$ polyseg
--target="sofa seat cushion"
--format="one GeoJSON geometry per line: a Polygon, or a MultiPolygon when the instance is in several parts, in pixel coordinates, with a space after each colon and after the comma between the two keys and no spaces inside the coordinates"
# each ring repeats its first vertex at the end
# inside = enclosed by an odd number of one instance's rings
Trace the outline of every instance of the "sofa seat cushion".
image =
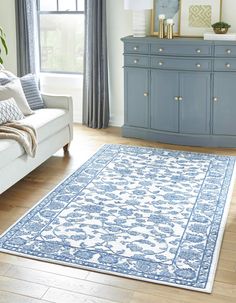
{"type": "Polygon", "coordinates": [[[56,133],[62,129],[67,125],[68,125],[69,119],[69,115],[68,111],[64,109],[44,108],[45,109],[41,109],[35,110],[35,114],[28,116],[21,120],[22,123],[32,125],[36,130],[38,143],[39,143],[56,133]]]}
{"type": "MultiPolygon", "coordinates": [[[[43,109],[35,110],[35,114],[28,116],[21,120],[21,122],[27,124],[31,124],[36,130],[38,143],[39,143],[51,136],[52,136],[64,128],[68,124],[69,120],[69,115],[68,111],[63,109],[58,109],[49,108],[43,109]]],[[[5,166],[10,162],[23,155],[25,152],[22,146],[17,142],[13,140],[1,139],[0,142],[0,168],[5,166]]]]}

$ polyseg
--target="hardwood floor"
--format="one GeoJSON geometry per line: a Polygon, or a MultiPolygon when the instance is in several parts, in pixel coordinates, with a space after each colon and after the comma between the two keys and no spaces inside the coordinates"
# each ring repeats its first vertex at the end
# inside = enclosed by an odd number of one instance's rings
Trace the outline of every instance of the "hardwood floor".
{"type": "MultiPolygon", "coordinates": [[[[0,303],[44,303],[48,302],[69,303],[187,303],[205,302],[210,303],[236,303],[236,190],[234,190],[230,211],[228,219],[212,294],[207,294],[128,279],[52,264],[0,253],[0,303]]],[[[70,152],[64,156],[62,149],[38,168],[0,196],[0,234],[8,228],[40,199],[51,190],[62,180],[90,157],[103,143],[127,144],[158,147],[163,148],[215,153],[236,156],[236,149],[195,148],[163,144],[134,139],[122,138],[118,128],[110,128],[106,130],[94,130],[77,125],[75,127],[74,140],[70,147],[70,152]]]]}

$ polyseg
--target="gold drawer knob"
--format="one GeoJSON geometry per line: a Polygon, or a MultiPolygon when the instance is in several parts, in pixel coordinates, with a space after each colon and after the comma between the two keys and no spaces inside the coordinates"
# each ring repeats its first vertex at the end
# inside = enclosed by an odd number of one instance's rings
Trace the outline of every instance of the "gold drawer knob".
{"type": "Polygon", "coordinates": [[[231,64],[227,63],[224,65],[228,68],[232,67],[231,66],[231,64]]]}
{"type": "Polygon", "coordinates": [[[214,96],[213,101],[217,102],[218,101],[218,97],[215,97],[214,96]]]}
{"type": "Polygon", "coordinates": [[[161,66],[163,65],[163,62],[159,61],[161,62],[158,62],[158,65],[161,66]]]}
{"type": "Polygon", "coordinates": [[[135,46],[134,45],[133,50],[137,51],[139,49],[137,48],[139,47],[135,46]]]}
{"type": "Polygon", "coordinates": [[[231,54],[231,49],[227,49],[226,52],[227,54],[231,54]]]}
{"type": "Polygon", "coordinates": [[[178,101],[179,99],[178,95],[177,97],[176,95],[174,98],[175,101],[178,101]]]}
{"type": "Polygon", "coordinates": [[[199,64],[196,64],[196,67],[199,68],[201,67],[201,64],[197,63],[199,64]]]}
{"type": "Polygon", "coordinates": [[[149,93],[148,95],[148,92],[144,92],[144,97],[148,97],[149,93]]]}
{"type": "Polygon", "coordinates": [[[135,63],[133,64],[136,64],[140,61],[137,59],[136,58],[133,62],[135,63]]]}
{"type": "Polygon", "coordinates": [[[201,53],[201,50],[200,49],[196,49],[197,54],[198,53],[201,53]]]}
{"type": "Polygon", "coordinates": [[[159,52],[163,52],[163,48],[159,48],[158,50],[159,52]]]}
{"type": "Polygon", "coordinates": [[[181,97],[178,97],[178,100],[181,101],[183,100],[183,97],[179,96],[181,97]]]}

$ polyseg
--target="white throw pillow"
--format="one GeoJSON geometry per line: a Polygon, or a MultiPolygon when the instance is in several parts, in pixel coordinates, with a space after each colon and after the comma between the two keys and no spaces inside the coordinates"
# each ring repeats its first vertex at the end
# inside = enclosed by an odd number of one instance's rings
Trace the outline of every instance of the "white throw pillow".
{"type": "Polygon", "coordinates": [[[30,108],[28,104],[24,93],[19,79],[15,79],[9,83],[5,84],[7,85],[0,86],[0,101],[5,100],[10,98],[14,98],[16,103],[24,115],[29,115],[34,113],[30,108]]]}
{"type": "Polygon", "coordinates": [[[0,70],[0,78],[11,78],[9,79],[17,78],[14,74],[9,71],[5,70],[0,70]]]}
{"type": "Polygon", "coordinates": [[[0,78],[12,78],[10,79],[15,78],[16,78],[18,77],[11,72],[5,69],[3,65],[0,64],[0,78]]]}
{"type": "Polygon", "coordinates": [[[10,99],[2,101],[0,101],[0,125],[2,124],[16,120],[20,120],[25,118],[23,114],[17,105],[14,99],[12,98],[10,98],[10,99]]]}

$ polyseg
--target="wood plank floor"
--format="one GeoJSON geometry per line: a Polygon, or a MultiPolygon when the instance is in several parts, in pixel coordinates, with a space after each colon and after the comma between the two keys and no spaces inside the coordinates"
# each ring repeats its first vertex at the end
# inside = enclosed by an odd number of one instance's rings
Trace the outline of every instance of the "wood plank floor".
{"type": "MultiPolygon", "coordinates": [[[[230,211],[228,219],[212,294],[207,294],[128,279],[47,263],[0,253],[0,303],[44,303],[48,302],[69,303],[187,303],[205,302],[210,303],[236,303],[236,188],[233,195],[230,211]]],[[[62,180],[77,168],[93,154],[103,143],[127,144],[158,147],[172,149],[215,153],[236,156],[236,149],[195,148],[163,144],[121,137],[119,128],[110,128],[106,130],[94,130],[76,124],[73,143],[71,145],[69,154],[64,156],[62,149],[38,168],[0,196],[0,234],[19,218],[41,198],[51,190],[62,180]]]]}

